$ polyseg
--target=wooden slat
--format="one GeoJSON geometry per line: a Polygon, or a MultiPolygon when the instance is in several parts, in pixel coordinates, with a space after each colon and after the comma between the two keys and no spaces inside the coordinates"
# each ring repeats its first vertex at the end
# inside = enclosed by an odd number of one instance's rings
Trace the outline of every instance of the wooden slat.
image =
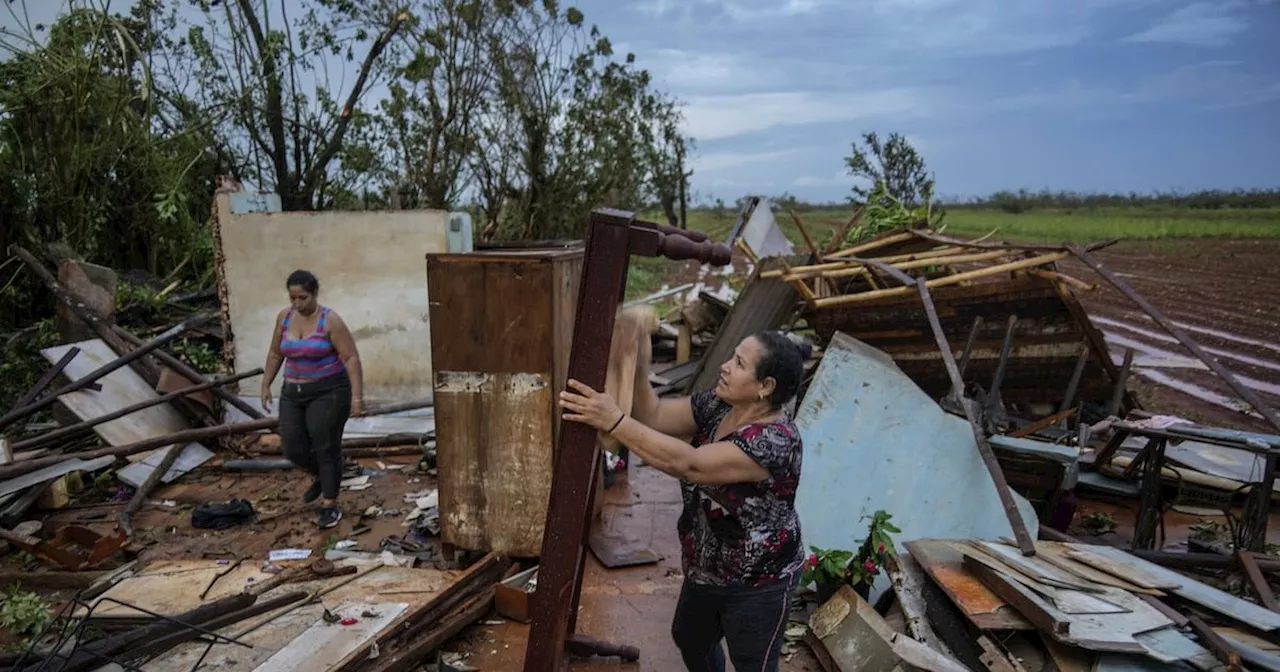
{"type": "Polygon", "coordinates": [[[779,279],[767,279],[759,277],[761,273],[788,263],[800,263],[805,257],[796,256],[788,259],[774,257],[763,259],[731,308],[713,342],[704,354],[689,391],[709,389],[714,386],[719,375],[718,369],[729,357],[742,339],[762,330],[777,328],[791,315],[799,298],[793,286],[779,279]]]}

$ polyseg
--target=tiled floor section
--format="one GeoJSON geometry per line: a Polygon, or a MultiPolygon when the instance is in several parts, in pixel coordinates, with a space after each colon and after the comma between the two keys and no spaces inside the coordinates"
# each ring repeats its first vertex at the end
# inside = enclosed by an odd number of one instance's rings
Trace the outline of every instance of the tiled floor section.
{"type": "MultiPolygon", "coordinates": [[[[681,582],[679,551],[675,530],[681,506],[678,482],[647,466],[633,467],[630,478],[607,490],[602,520],[613,530],[643,540],[664,559],[656,565],[610,570],[605,568],[589,553],[584,576],[578,631],[598,639],[637,646],[641,651],[640,662],[629,664],[608,660],[576,661],[569,667],[576,672],[614,671],[677,672],[685,669],[670,636],[669,628],[681,582]]],[[[511,622],[493,626],[476,625],[462,635],[447,650],[470,653],[467,664],[485,671],[521,670],[528,632],[527,626],[511,622]]],[[[821,669],[810,652],[801,645],[785,658],[781,669],[787,672],[816,671],[821,669]]]]}

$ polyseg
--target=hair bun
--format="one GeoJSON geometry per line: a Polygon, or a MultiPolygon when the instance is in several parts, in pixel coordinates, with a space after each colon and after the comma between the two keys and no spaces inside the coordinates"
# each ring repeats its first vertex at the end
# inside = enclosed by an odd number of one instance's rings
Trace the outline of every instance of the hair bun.
{"type": "Polygon", "coordinates": [[[788,338],[796,348],[802,360],[806,361],[812,356],[813,347],[810,341],[806,338],[792,334],[788,334],[788,338]]]}

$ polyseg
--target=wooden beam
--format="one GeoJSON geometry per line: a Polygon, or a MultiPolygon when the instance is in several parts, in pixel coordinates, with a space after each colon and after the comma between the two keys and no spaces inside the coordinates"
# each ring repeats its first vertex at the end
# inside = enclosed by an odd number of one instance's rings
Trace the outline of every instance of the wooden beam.
{"type": "MultiPolygon", "coordinates": [[[[1069,256],[1069,252],[1057,252],[1001,264],[927,281],[927,287],[931,289],[958,284],[967,281],[1056,262],[1069,256]]],[[[911,295],[913,289],[909,286],[893,288],[820,299],[810,302],[814,308],[826,308],[856,304],[880,298],[911,295]]]]}

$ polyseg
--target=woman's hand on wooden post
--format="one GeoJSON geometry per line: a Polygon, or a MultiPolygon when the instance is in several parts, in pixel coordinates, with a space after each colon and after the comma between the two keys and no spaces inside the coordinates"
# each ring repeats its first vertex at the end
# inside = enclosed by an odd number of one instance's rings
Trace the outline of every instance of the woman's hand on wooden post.
{"type": "Polygon", "coordinates": [[[595,390],[579,381],[570,379],[567,384],[570,389],[560,393],[560,405],[563,410],[562,419],[583,423],[601,431],[609,431],[617,426],[624,414],[610,395],[595,390]]]}

